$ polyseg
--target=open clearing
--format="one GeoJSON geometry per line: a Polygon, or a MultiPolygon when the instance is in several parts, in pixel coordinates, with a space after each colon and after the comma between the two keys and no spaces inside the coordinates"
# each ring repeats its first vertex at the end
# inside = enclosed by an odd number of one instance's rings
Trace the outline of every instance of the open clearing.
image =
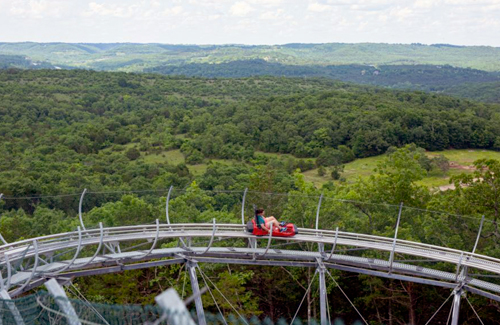
{"type": "MultiPolygon", "coordinates": [[[[500,152],[483,150],[462,149],[464,150],[449,150],[425,153],[430,157],[434,157],[441,154],[448,158],[450,162],[450,168],[448,172],[444,174],[441,171],[433,170],[419,183],[430,188],[438,188],[445,189],[449,184],[450,177],[464,173],[473,173],[471,166],[475,160],[486,158],[500,160],[500,152]]],[[[355,181],[358,177],[366,178],[373,174],[377,164],[383,160],[385,155],[359,159],[345,165],[344,171],[342,175],[346,182],[351,183],[355,181]]],[[[178,149],[149,154],[141,153],[144,161],[150,163],[167,163],[175,165],[186,162],[184,156],[178,149]]],[[[318,176],[318,169],[313,169],[303,173],[306,180],[314,183],[317,187],[321,187],[325,183],[332,180],[328,169],[324,176],[318,176]]],[[[187,165],[191,173],[195,175],[203,174],[206,170],[210,161],[228,164],[232,164],[234,161],[222,159],[210,159],[205,163],[194,165],[187,165]]],[[[255,152],[256,156],[276,157],[282,159],[293,158],[293,155],[259,152],[255,152]]]]}
{"type": "MultiPolygon", "coordinates": [[[[486,150],[470,149],[464,149],[462,150],[449,150],[425,153],[430,157],[434,157],[441,154],[448,158],[450,162],[450,170],[445,174],[439,171],[432,171],[419,183],[430,188],[436,188],[449,185],[449,180],[451,176],[458,175],[464,173],[473,173],[471,166],[475,160],[486,158],[487,159],[495,159],[500,160],[500,152],[486,150]]],[[[384,155],[359,159],[345,165],[343,176],[347,182],[354,182],[358,177],[365,178],[371,175],[379,162],[383,161],[384,155]]],[[[314,169],[304,173],[306,180],[312,182],[318,187],[331,180],[329,171],[324,177],[318,176],[318,170],[314,169]]]]}

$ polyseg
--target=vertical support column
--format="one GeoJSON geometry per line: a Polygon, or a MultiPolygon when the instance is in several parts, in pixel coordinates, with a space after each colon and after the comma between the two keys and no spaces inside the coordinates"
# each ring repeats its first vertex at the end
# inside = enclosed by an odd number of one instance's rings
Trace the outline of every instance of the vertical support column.
{"type": "Polygon", "coordinates": [[[192,260],[187,262],[187,267],[190,277],[193,294],[195,298],[195,303],[198,319],[198,325],[206,325],[206,321],[202,302],[201,297],[198,281],[196,272],[197,262],[192,260]]]}
{"type": "Polygon", "coordinates": [[[166,315],[168,324],[177,325],[195,325],[195,324],[184,304],[178,294],[174,289],[170,288],[155,298],[156,303],[163,309],[166,315]]]}
{"type": "MultiPolygon", "coordinates": [[[[480,225],[477,236],[472,252],[472,254],[475,254],[480,238],[484,222],[485,216],[483,215],[481,220],[480,225]]],[[[464,281],[468,274],[468,267],[466,266],[464,266],[462,272],[463,280],[461,281],[464,281]]],[[[458,274],[460,265],[462,261],[462,254],[460,260],[458,267],[457,265],[457,274],[458,274]]],[[[470,260],[471,256],[467,256],[466,259],[468,261],[470,260]]],[[[456,280],[458,279],[458,276],[457,275],[456,280]]]]}
{"type": "Polygon", "coordinates": [[[242,225],[245,225],[245,215],[244,217],[245,203],[246,197],[248,190],[248,188],[245,188],[243,195],[242,202],[241,216],[242,220],[242,225]]]}
{"type": "Polygon", "coordinates": [[[454,292],[453,309],[452,316],[452,320],[451,324],[454,325],[458,325],[460,308],[461,296],[463,292],[461,285],[460,287],[455,290],[454,292]]]}
{"type": "Polygon", "coordinates": [[[396,244],[397,240],[398,230],[400,222],[401,214],[402,214],[403,202],[401,202],[399,208],[398,216],[397,221],[395,232],[395,236],[394,237],[392,250],[390,255],[389,266],[389,274],[393,273],[392,272],[392,267],[394,259],[395,249],[396,244]]]}
{"type": "Polygon", "coordinates": [[[83,201],[85,194],[87,191],[87,189],[85,188],[80,198],[79,205],[79,217],[80,223],[82,227],[82,228],[85,232],[86,229],[83,222],[82,211],[82,207],[83,201]]]}
{"type": "MultiPolygon", "coordinates": [[[[7,245],[8,244],[2,235],[0,233],[0,239],[4,245],[7,245]]],[[[2,199],[3,195],[3,193],[0,193],[0,200],[2,199]]]]}
{"type": "Polygon", "coordinates": [[[170,224],[169,215],[169,204],[171,193],[173,189],[173,186],[170,186],[167,196],[166,201],[166,218],[167,224],[170,224]]]}
{"type": "Polygon", "coordinates": [[[321,205],[323,197],[323,194],[321,194],[319,200],[317,208],[316,217],[315,229],[318,230],[319,226],[319,218],[321,205]]]}
{"type": "Polygon", "coordinates": [[[478,233],[475,244],[472,251],[472,254],[474,254],[476,250],[480,237],[482,230],[484,222],[485,216],[483,215],[481,220],[480,225],[478,232],[478,233]]]}
{"type": "MultiPolygon", "coordinates": [[[[5,304],[8,308],[13,317],[16,324],[19,325],[23,325],[25,324],[23,319],[17,307],[14,302],[7,300],[12,300],[10,296],[6,290],[1,290],[0,293],[0,298],[4,300],[5,300],[5,304]]],[[[0,313],[0,322],[2,321],[1,317],[3,317],[2,313],[6,311],[4,310],[3,309],[0,313]]]]}
{"type": "Polygon", "coordinates": [[[319,281],[320,301],[320,313],[321,325],[328,325],[327,310],[326,303],[327,295],[327,291],[325,277],[325,266],[321,263],[318,264],[319,281]]]}
{"type": "Polygon", "coordinates": [[[79,318],[70,302],[69,301],[63,289],[55,279],[51,279],[44,284],[47,289],[48,289],[49,293],[53,296],[61,311],[65,314],[68,321],[68,324],[73,325],[81,325],[79,318]]]}

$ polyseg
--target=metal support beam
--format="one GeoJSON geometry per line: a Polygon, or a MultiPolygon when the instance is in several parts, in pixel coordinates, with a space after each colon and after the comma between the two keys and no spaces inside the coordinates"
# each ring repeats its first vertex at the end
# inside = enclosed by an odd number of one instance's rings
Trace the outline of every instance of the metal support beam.
{"type": "Polygon", "coordinates": [[[66,316],[69,325],[82,325],[77,314],[73,307],[69,301],[63,289],[55,279],[51,279],[44,284],[48,291],[54,298],[60,309],[66,316]]]}
{"type": "Polygon", "coordinates": [[[453,308],[452,317],[452,325],[458,325],[460,308],[461,296],[463,292],[462,286],[459,286],[454,292],[453,308]]]}
{"type": "Polygon", "coordinates": [[[330,260],[334,253],[336,246],[338,238],[338,233],[339,227],[336,227],[335,234],[334,242],[332,248],[331,252],[328,258],[326,259],[329,260],[330,260]]]}
{"type": "Polygon", "coordinates": [[[389,269],[389,273],[392,273],[392,267],[394,259],[395,249],[397,240],[398,230],[400,222],[401,214],[402,214],[403,202],[401,202],[399,208],[398,216],[397,221],[395,232],[395,236],[394,237],[392,250],[390,256],[389,265],[390,263],[389,269]]]}
{"type": "Polygon", "coordinates": [[[242,224],[245,225],[245,203],[246,197],[248,190],[248,188],[245,188],[243,195],[242,202],[241,216],[242,220],[242,224]]]}
{"type": "Polygon", "coordinates": [[[319,228],[319,218],[321,205],[323,197],[323,194],[321,194],[319,200],[317,208],[316,217],[316,222],[315,224],[316,228],[314,229],[318,230],[319,228]]]}
{"type": "MultiPolygon", "coordinates": [[[[8,243],[0,233],[0,239],[4,245],[7,245],[8,243]]],[[[2,199],[3,195],[3,193],[0,193],[0,200],[2,199]]]]}
{"type": "Polygon", "coordinates": [[[474,254],[476,250],[480,237],[484,222],[485,216],[483,215],[481,220],[479,229],[478,233],[474,247],[472,251],[472,254],[474,254]]]}
{"type": "Polygon", "coordinates": [[[325,272],[326,270],[324,265],[319,259],[318,261],[318,268],[317,268],[319,275],[319,281],[320,303],[320,313],[321,325],[328,325],[327,310],[326,303],[327,295],[327,291],[325,277],[325,272]]]}
{"type": "MultiPolygon", "coordinates": [[[[6,290],[1,290],[0,293],[0,297],[8,308],[13,317],[16,324],[19,325],[23,325],[25,324],[23,319],[17,307],[14,302],[8,300],[12,300],[10,296],[6,290]]],[[[3,316],[2,313],[6,311],[3,307],[0,313],[0,323],[3,316]]]]}
{"type": "MultiPolygon", "coordinates": [[[[481,233],[483,227],[485,216],[483,215],[481,220],[477,236],[472,252],[472,254],[475,254],[476,249],[480,239],[481,233]]],[[[468,275],[468,267],[466,266],[464,266],[462,271],[462,275],[463,275],[465,279],[468,275]]],[[[470,260],[470,256],[467,256],[466,259],[468,261],[470,260]]],[[[458,270],[459,265],[458,267],[457,265],[457,274],[459,269],[458,270]]],[[[460,261],[460,263],[462,259],[462,255],[460,261]]]]}
{"type": "Polygon", "coordinates": [[[155,298],[156,303],[164,310],[166,318],[168,324],[177,325],[195,325],[195,324],[184,304],[175,289],[170,288],[155,298]]]}
{"type": "Polygon", "coordinates": [[[167,196],[166,201],[166,218],[167,224],[170,224],[169,215],[169,204],[171,193],[173,189],[173,186],[170,186],[167,196]]]}
{"type": "Polygon", "coordinates": [[[195,299],[195,303],[198,319],[198,325],[206,325],[206,321],[202,302],[200,292],[197,276],[196,272],[197,262],[193,260],[187,262],[187,267],[191,282],[192,290],[193,294],[196,298],[195,299]]]}
{"type": "Polygon", "coordinates": [[[82,211],[82,207],[83,201],[85,194],[87,191],[87,189],[85,188],[80,198],[79,205],[79,220],[83,230],[85,231],[86,230],[85,226],[83,222],[82,211]]]}

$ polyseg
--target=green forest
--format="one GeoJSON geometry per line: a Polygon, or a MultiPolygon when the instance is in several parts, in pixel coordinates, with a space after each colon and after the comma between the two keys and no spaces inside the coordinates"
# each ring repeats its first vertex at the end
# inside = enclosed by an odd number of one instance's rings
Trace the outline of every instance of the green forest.
{"type": "MultiPolygon", "coordinates": [[[[429,158],[424,152],[454,148],[500,150],[500,105],[463,99],[440,94],[350,84],[323,78],[250,77],[246,78],[209,78],[76,70],[26,70],[10,68],[0,71],[0,190],[5,196],[0,202],[0,233],[9,242],[35,236],[75,230],[78,225],[78,201],[84,188],[89,190],[83,206],[85,224],[94,227],[101,221],[105,226],[150,223],[163,216],[167,190],[172,185],[175,189],[171,203],[172,219],[176,222],[240,222],[241,196],[245,187],[249,189],[247,215],[252,216],[252,204],[264,207],[268,212],[303,227],[313,227],[318,196],[325,196],[321,212],[321,227],[393,237],[400,202],[404,206],[398,238],[470,251],[474,245],[481,215],[487,220],[476,252],[500,258],[500,202],[499,187],[500,160],[482,159],[475,162],[473,173],[453,175],[454,189],[438,193],[418,184],[433,168],[446,168],[448,161],[440,156],[429,158]],[[386,154],[369,177],[350,182],[337,182],[344,164],[356,159],[386,154]],[[332,180],[318,188],[304,179],[302,172],[318,167],[331,174],[332,180]],[[183,163],[170,158],[174,153],[183,155],[183,163]],[[195,172],[202,163],[207,168],[195,172]]],[[[313,274],[309,269],[218,265],[204,266],[204,270],[245,316],[291,319],[313,274]]],[[[424,324],[451,292],[447,289],[336,271],[334,276],[371,324],[386,324],[398,319],[403,323],[424,324]]],[[[91,301],[119,304],[152,304],[156,295],[170,286],[182,293],[186,275],[181,266],[170,266],[78,279],[74,282],[91,301]]],[[[352,324],[359,317],[332,283],[328,288],[329,298],[337,316],[352,324]]],[[[500,304],[471,294],[469,299],[487,324],[499,324],[500,304]]],[[[300,319],[319,318],[318,295],[316,286],[299,313],[300,319]]],[[[461,318],[464,324],[478,324],[472,309],[464,305],[461,318]]],[[[230,306],[220,296],[215,295],[225,315],[232,313],[230,306]]],[[[218,313],[212,299],[203,296],[206,310],[218,313]]],[[[430,267],[454,273],[448,264],[434,264],[430,267]]],[[[446,323],[447,311],[436,315],[435,323],[446,323]]],[[[359,252],[360,256],[379,258],[372,252],[359,252]]]]}
{"type": "Polygon", "coordinates": [[[248,60],[246,61],[235,61],[217,64],[201,63],[195,63],[179,65],[167,65],[144,69],[145,72],[175,75],[215,78],[237,78],[257,76],[270,76],[304,78],[327,78],[345,82],[382,86],[394,89],[421,90],[422,91],[442,93],[487,102],[500,102],[499,94],[500,76],[498,72],[489,72],[467,68],[458,68],[447,65],[383,65],[379,66],[367,65],[330,65],[326,66],[296,65],[285,65],[278,63],[273,63],[262,60],[248,60]]]}
{"type": "Polygon", "coordinates": [[[372,65],[450,65],[455,67],[468,68],[490,71],[500,71],[500,48],[485,46],[460,46],[444,44],[427,45],[418,43],[410,44],[360,43],[357,44],[339,43],[306,44],[300,43],[277,45],[191,45],[120,43],[46,43],[26,42],[12,43],[0,42],[0,54],[29,56],[32,60],[45,61],[53,65],[100,70],[114,70],[134,72],[141,72],[146,68],[150,68],[166,64],[175,65],[194,63],[225,63],[234,61],[259,59],[287,65],[347,65],[351,64],[372,65]]]}

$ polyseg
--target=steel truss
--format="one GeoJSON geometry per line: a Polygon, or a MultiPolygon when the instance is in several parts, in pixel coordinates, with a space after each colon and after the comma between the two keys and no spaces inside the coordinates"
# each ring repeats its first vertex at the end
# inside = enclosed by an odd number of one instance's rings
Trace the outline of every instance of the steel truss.
{"type": "MultiPolygon", "coordinates": [[[[193,292],[197,292],[196,263],[221,263],[251,265],[309,267],[319,268],[321,288],[325,286],[324,270],[326,268],[455,289],[453,321],[458,323],[458,313],[462,292],[466,291],[500,301],[500,285],[478,279],[467,273],[470,268],[500,275],[500,260],[479,254],[426,244],[397,239],[397,233],[393,238],[330,230],[299,228],[299,234],[293,237],[281,238],[269,236],[257,237],[246,232],[243,224],[216,224],[214,219],[212,223],[200,224],[163,224],[156,220],[155,224],[108,228],[86,229],[81,218],[81,225],[77,231],[34,238],[0,246],[1,287],[13,297],[39,286],[49,279],[62,279],[111,273],[179,263],[187,263],[193,287],[193,292]],[[395,254],[418,257],[433,261],[450,263],[456,269],[455,273],[394,261],[395,254]],[[389,253],[389,260],[358,256],[346,255],[340,246],[389,253]],[[271,248],[272,241],[292,244],[315,243],[320,248],[318,252],[271,248]],[[121,246],[145,240],[152,244],[144,250],[122,251],[121,246]],[[180,246],[172,248],[157,248],[161,240],[179,240],[180,246]],[[215,238],[223,240],[235,240],[238,246],[214,247],[215,238]],[[194,247],[190,244],[197,238],[208,239],[206,246],[194,247]],[[68,260],[56,261],[54,256],[72,253],[68,260]],[[85,250],[92,253],[90,257],[78,257],[85,250]],[[324,251],[325,245],[331,245],[331,251],[324,251]],[[249,247],[237,247],[247,241],[249,247]],[[263,244],[259,249],[258,242],[263,244]]],[[[197,304],[198,318],[204,320],[200,298],[197,304]]],[[[322,320],[326,319],[324,298],[322,300],[322,320]]]]}

